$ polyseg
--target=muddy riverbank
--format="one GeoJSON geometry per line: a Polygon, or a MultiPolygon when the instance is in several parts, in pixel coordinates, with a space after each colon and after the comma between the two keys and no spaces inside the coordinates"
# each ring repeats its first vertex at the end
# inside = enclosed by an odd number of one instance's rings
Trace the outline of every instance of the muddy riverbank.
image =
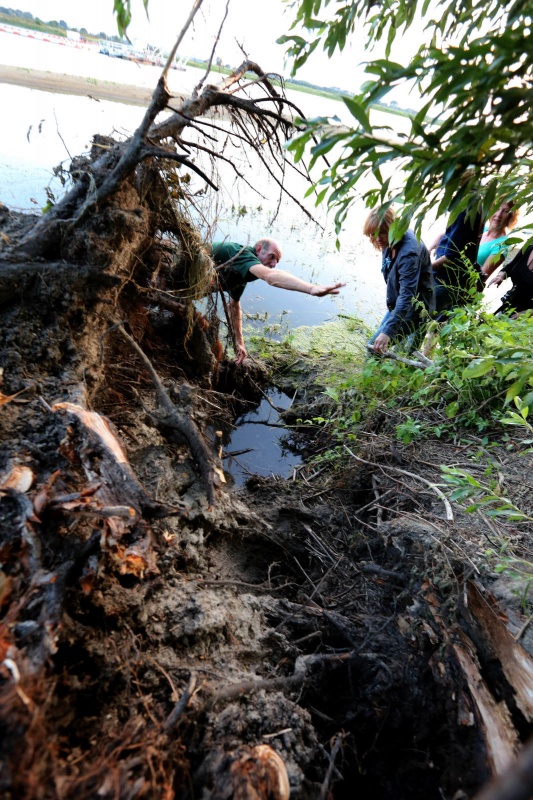
{"type": "Polygon", "coordinates": [[[39,90],[72,95],[88,96],[98,100],[108,100],[128,104],[147,107],[150,101],[152,90],[138,86],[122,84],[87,77],[63,74],[42,70],[28,69],[23,67],[3,65],[0,64],[0,82],[39,90]]]}

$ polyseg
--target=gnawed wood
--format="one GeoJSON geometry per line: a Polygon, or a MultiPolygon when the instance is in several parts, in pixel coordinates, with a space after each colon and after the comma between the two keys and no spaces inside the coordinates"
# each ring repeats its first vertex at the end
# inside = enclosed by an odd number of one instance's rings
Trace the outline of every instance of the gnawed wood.
{"type": "Polygon", "coordinates": [[[519,738],[506,703],[496,701],[481,674],[474,644],[458,626],[449,627],[441,615],[437,606],[429,601],[428,606],[439,628],[442,638],[454,654],[464,677],[474,704],[475,713],[485,744],[487,760],[492,773],[498,775],[502,774],[513,761],[519,748],[519,738]]]}
{"type": "Polygon", "coordinates": [[[52,411],[64,414],[77,422],[84,441],[76,451],[80,458],[90,481],[104,479],[96,494],[104,505],[132,505],[140,515],[146,509],[153,509],[157,504],[151,499],[131,468],[124,448],[115,435],[108,421],[99,414],[74,403],[66,402],[58,402],[52,406],[52,411]],[[94,454],[98,455],[98,467],[94,465],[94,454]]]}
{"type": "Polygon", "coordinates": [[[53,411],[64,411],[77,417],[83,426],[89,431],[93,433],[96,438],[118,463],[127,464],[127,457],[123,448],[112,432],[109,423],[98,413],[89,411],[81,406],[67,402],[56,403],[52,407],[53,411]]]}
{"type": "Polygon", "coordinates": [[[53,412],[63,413],[77,421],[82,441],[78,446],[64,446],[64,452],[70,455],[71,460],[80,459],[88,479],[98,484],[93,494],[98,502],[91,501],[89,496],[74,502],[73,508],[64,508],[67,513],[80,513],[83,507],[85,511],[94,512],[103,519],[102,547],[118,565],[120,573],[132,573],[142,578],[146,572],[157,573],[156,557],[153,549],[151,529],[142,518],[144,509],[152,510],[156,504],[149,497],[130,466],[124,449],[113,432],[107,420],[97,413],[70,402],[60,402],[52,407],[53,412]],[[126,533],[131,534],[132,541],[126,546],[120,541],[126,533]]]}
{"type": "Polygon", "coordinates": [[[481,722],[491,768],[495,774],[502,774],[513,761],[519,746],[519,738],[512,721],[510,713],[504,701],[498,703],[491,693],[481,675],[473,644],[464,633],[460,632],[461,642],[453,641],[452,647],[461,666],[481,722]]]}
{"type": "Polygon", "coordinates": [[[500,662],[506,678],[513,689],[517,706],[528,721],[533,722],[533,659],[514,638],[498,615],[498,609],[495,599],[487,592],[482,590],[472,581],[468,581],[467,588],[468,610],[476,625],[477,631],[482,637],[485,645],[500,662]]]}

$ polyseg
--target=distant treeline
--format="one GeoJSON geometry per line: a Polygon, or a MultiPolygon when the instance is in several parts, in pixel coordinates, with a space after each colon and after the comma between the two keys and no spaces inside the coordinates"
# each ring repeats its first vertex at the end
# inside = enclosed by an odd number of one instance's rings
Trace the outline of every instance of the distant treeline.
{"type": "Polygon", "coordinates": [[[352,93],[342,89],[338,87],[330,87],[320,86],[303,80],[299,80],[295,78],[290,78],[287,82],[291,84],[298,85],[311,89],[325,91],[329,93],[338,94],[342,94],[348,96],[352,96],[352,93]]]}
{"type": "Polygon", "coordinates": [[[67,22],[63,20],[53,20],[45,22],[39,18],[33,16],[30,12],[7,8],[0,6],[0,21],[5,23],[49,33],[61,36],[66,36],[66,30],[72,30],[78,32],[81,36],[94,39],[106,39],[121,43],[125,41],[118,36],[109,36],[102,32],[98,34],[91,34],[83,27],[79,29],[69,26],[67,22]]]}

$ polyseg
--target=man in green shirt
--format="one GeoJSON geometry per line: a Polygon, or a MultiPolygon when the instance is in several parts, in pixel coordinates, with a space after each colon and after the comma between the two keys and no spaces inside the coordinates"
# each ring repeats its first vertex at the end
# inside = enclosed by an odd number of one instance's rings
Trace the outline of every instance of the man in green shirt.
{"type": "Polygon", "coordinates": [[[253,246],[244,246],[231,242],[213,242],[211,253],[215,263],[222,289],[229,294],[228,309],[235,339],[236,355],[236,364],[241,364],[247,356],[242,331],[242,314],[240,300],[247,283],[260,279],[275,287],[296,291],[320,297],[330,294],[338,294],[344,283],[336,283],[328,285],[314,285],[300,279],[285,271],[276,268],[282,256],[281,246],[276,240],[264,238],[260,240],[253,246]]]}

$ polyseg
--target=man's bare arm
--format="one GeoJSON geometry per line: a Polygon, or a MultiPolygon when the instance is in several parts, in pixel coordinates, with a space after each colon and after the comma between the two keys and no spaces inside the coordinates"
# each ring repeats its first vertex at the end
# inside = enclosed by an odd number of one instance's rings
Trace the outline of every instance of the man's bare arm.
{"type": "Polygon", "coordinates": [[[331,294],[339,294],[339,290],[347,284],[341,282],[325,285],[318,285],[309,283],[300,279],[288,272],[274,268],[266,267],[260,264],[252,266],[249,271],[255,276],[265,281],[270,285],[287,290],[296,291],[319,297],[331,294]]]}
{"type": "Polygon", "coordinates": [[[236,301],[230,298],[228,301],[228,309],[235,342],[236,357],[235,362],[239,366],[247,356],[247,352],[244,343],[242,325],[242,313],[240,301],[236,301]]]}

